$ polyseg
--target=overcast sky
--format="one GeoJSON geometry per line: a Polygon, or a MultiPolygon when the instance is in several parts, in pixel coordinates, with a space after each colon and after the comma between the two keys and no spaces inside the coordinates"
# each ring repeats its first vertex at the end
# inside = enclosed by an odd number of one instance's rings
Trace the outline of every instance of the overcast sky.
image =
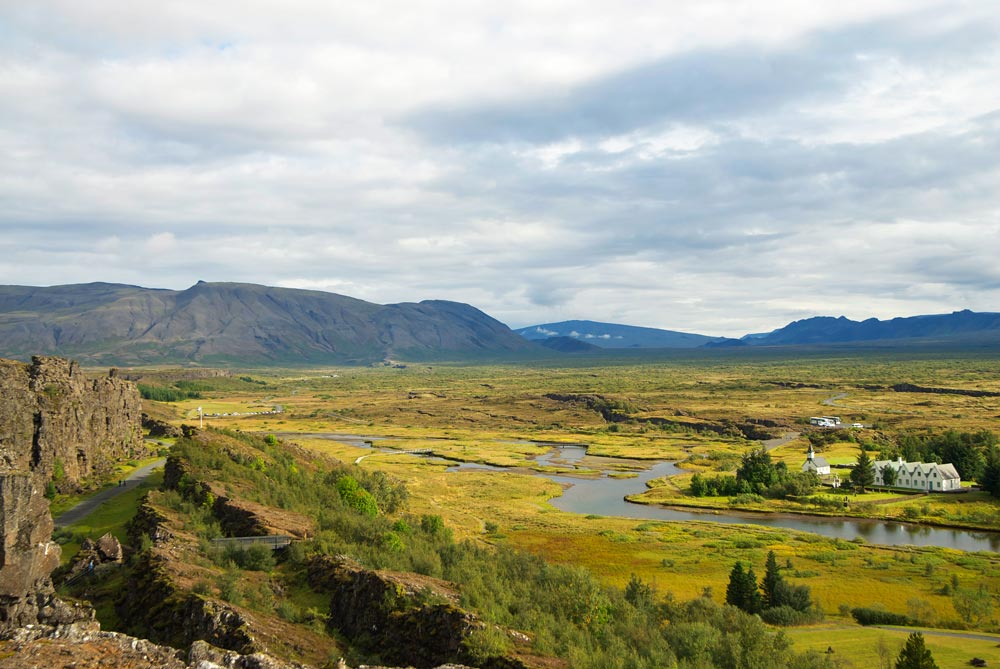
{"type": "Polygon", "coordinates": [[[769,330],[811,315],[883,318],[958,310],[1000,311],[1000,11],[995,0],[837,0],[590,2],[563,0],[336,2],[325,0],[0,1],[0,284],[38,285],[107,281],[179,289],[204,279],[328,290],[380,303],[442,298],[470,303],[513,327],[578,318],[731,336],[769,330]]]}

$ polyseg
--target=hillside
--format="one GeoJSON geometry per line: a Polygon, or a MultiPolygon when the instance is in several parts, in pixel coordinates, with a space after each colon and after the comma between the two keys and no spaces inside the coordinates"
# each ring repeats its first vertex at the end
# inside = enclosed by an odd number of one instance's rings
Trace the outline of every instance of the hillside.
{"type": "Polygon", "coordinates": [[[540,341],[560,337],[570,337],[603,348],[694,348],[719,339],[716,337],[652,328],[597,322],[586,320],[573,320],[529,326],[514,331],[529,340],[540,341]]]}
{"type": "Polygon", "coordinates": [[[240,362],[246,364],[293,363],[365,363],[396,357],[415,359],[439,359],[453,357],[499,356],[530,352],[536,348],[498,321],[469,305],[444,301],[380,305],[333,293],[262,286],[252,284],[199,282],[187,290],[177,291],[101,283],[47,287],[0,286],[0,357],[27,359],[36,354],[70,356],[91,364],[142,364],[166,362],[240,362]]]}

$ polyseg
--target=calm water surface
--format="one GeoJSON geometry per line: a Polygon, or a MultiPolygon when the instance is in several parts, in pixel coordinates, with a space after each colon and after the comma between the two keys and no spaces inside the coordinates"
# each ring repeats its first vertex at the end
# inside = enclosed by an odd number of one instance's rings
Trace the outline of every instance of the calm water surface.
{"type": "MultiPolygon", "coordinates": [[[[641,519],[679,521],[701,521],[734,524],[753,524],[809,532],[829,537],[849,540],[860,537],[871,544],[937,546],[968,551],[1000,551],[1000,533],[938,528],[893,522],[800,516],[792,517],[734,511],[700,512],[629,503],[623,497],[645,491],[648,480],[683,472],[671,462],[648,463],[586,455],[586,445],[552,444],[552,450],[534,459],[541,464],[603,471],[598,479],[538,472],[531,473],[564,485],[563,496],[549,500],[553,506],[568,512],[641,519]],[[614,478],[607,476],[609,465],[620,464],[636,468],[637,478],[614,478]]],[[[358,446],[372,447],[372,441],[383,442],[386,438],[336,434],[315,434],[307,436],[328,438],[358,446]]],[[[480,470],[505,471],[505,468],[469,463],[452,466],[448,471],[480,470]]]]}

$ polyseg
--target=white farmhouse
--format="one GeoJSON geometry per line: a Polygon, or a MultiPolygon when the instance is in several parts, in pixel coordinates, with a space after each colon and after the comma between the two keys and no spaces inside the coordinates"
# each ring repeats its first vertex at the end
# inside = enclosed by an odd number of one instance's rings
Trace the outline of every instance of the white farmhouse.
{"type": "Polygon", "coordinates": [[[829,463],[823,457],[816,457],[814,451],[812,444],[810,443],[809,449],[807,454],[807,458],[801,469],[804,472],[813,471],[819,476],[826,476],[830,475],[831,471],[829,463]]]}
{"type": "Polygon", "coordinates": [[[895,487],[938,492],[959,490],[961,486],[960,476],[952,464],[923,463],[919,462],[912,463],[903,461],[901,457],[896,460],[878,461],[873,462],[875,477],[875,485],[885,485],[883,481],[883,469],[887,466],[896,471],[895,487]]]}

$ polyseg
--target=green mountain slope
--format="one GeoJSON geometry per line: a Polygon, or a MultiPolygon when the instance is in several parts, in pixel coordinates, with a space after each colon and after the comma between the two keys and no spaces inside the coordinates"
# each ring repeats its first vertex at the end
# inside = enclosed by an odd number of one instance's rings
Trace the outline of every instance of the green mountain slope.
{"type": "Polygon", "coordinates": [[[194,362],[288,363],[331,362],[362,363],[393,357],[428,359],[497,356],[531,352],[536,348],[492,318],[471,306],[444,301],[380,305],[332,293],[262,286],[252,284],[201,282],[184,291],[173,291],[103,283],[46,287],[0,286],[0,357],[24,359],[37,354],[58,354],[97,364],[134,364],[189,361],[194,362]]]}

